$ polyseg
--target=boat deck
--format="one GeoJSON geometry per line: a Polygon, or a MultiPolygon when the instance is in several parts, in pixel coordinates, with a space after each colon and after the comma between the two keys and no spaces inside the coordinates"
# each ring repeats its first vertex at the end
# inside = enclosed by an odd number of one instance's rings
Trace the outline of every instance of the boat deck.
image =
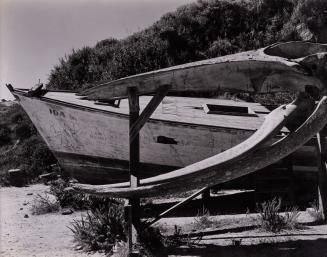
{"type": "MultiPolygon", "coordinates": [[[[151,117],[151,119],[174,122],[191,124],[235,129],[248,130],[254,130],[258,129],[264,120],[264,116],[268,114],[270,111],[259,103],[252,103],[229,100],[206,98],[178,97],[166,96],[151,117]],[[227,109],[228,112],[222,113],[206,113],[204,106],[206,104],[221,107],[227,109]],[[232,107],[242,107],[249,108],[249,114],[239,113],[237,108],[232,107]],[[229,112],[228,107],[231,107],[231,112],[229,112]]],[[[121,100],[119,108],[114,107],[107,105],[98,105],[95,101],[85,100],[73,93],[69,92],[48,92],[43,98],[44,100],[49,99],[67,103],[77,106],[89,108],[127,115],[129,111],[128,100],[126,99],[121,100]]],[[[140,111],[142,111],[150,100],[151,100],[152,96],[140,96],[140,111]]]]}

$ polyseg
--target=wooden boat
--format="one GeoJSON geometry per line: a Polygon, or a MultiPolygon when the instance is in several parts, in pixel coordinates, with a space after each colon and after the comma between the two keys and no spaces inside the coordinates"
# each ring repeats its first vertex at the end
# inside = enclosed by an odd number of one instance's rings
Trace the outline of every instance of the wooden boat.
{"type": "MultiPolygon", "coordinates": [[[[18,97],[21,105],[26,111],[39,132],[58,160],[62,168],[71,173],[77,180],[99,183],[126,181],[128,177],[129,146],[128,135],[129,124],[128,119],[128,100],[122,100],[119,108],[105,105],[97,105],[94,101],[81,100],[75,93],[67,92],[47,92],[44,96],[37,98],[27,96],[27,92],[16,89],[13,93],[18,97]]],[[[140,145],[140,155],[142,178],[155,175],[194,163],[230,148],[240,143],[249,137],[263,123],[265,115],[270,111],[259,104],[216,99],[173,97],[166,97],[141,132],[140,145]],[[224,112],[209,113],[205,108],[222,108],[224,112]]],[[[140,99],[141,112],[152,97],[143,95],[140,99]]]]}
{"type": "MultiPolygon", "coordinates": [[[[154,93],[164,87],[171,92],[229,91],[240,92],[306,91],[315,97],[325,94],[326,75],[325,69],[327,45],[298,42],[291,42],[271,46],[263,49],[182,65],[129,77],[106,83],[102,83],[80,93],[43,90],[39,87],[31,91],[9,88],[27,113],[43,138],[58,160],[62,168],[80,181],[97,184],[115,183],[128,180],[129,141],[128,137],[129,125],[128,118],[129,108],[127,98],[129,88],[135,88],[140,98],[140,106],[141,112],[150,101],[151,97],[144,95],[154,93]],[[112,99],[122,99],[119,106],[114,104],[112,99]]],[[[238,145],[251,136],[262,125],[269,110],[259,104],[215,99],[175,97],[166,97],[153,114],[140,133],[140,178],[151,177],[193,164],[238,145]]],[[[264,139],[278,132],[271,128],[264,139]]],[[[253,148],[261,142],[256,136],[253,148]]],[[[283,118],[277,125],[283,124],[283,118]]],[[[240,148],[246,152],[252,150],[240,148]]]]}

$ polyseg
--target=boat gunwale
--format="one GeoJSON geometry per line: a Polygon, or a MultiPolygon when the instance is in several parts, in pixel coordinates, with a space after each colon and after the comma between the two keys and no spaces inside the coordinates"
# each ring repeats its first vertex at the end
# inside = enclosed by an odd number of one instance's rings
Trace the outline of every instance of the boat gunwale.
{"type": "MultiPolygon", "coordinates": [[[[32,97],[27,95],[27,91],[19,89],[15,89],[10,93],[21,95],[28,98],[35,98],[40,101],[44,102],[48,102],[54,104],[61,105],[75,109],[79,110],[92,112],[96,112],[111,116],[116,116],[128,119],[128,114],[119,113],[107,110],[99,109],[67,102],[56,99],[49,98],[45,96],[37,97],[32,97]]],[[[207,130],[214,131],[229,130],[242,131],[253,132],[258,129],[246,129],[231,127],[217,126],[192,123],[173,121],[155,118],[157,119],[151,118],[147,122],[154,123],[162,123],[170,125],[176,125],[186,127],[196,127],[207,130]]],[[[72,91],[63,91],[69,93],[77,93],[72,91]]],[[[49,92],[63,92],[61,91],[46,91],[49,92]]]]}

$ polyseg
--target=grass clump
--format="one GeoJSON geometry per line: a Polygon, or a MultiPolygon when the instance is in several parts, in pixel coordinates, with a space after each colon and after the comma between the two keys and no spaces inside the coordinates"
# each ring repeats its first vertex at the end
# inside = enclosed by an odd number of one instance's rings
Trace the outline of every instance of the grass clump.
{"type": "Polygon", "coordinates": [[[282,202],[281,198],[273,198],[272,200],[266,201],[257,206],[257,209],[259,213],[259,223],[260,227],[269,232],[277,233],[285,229],[294,229],[298,227],[298,223],[297,219],[299,215],[298,208],[294,207],[287,210],[284,216],[280,214],[282,202]]]}
{"type": "Polygon", "coordinates": [[[192,246],[194,243],[198,243],[201,237],[196,238],[192,238],[187,234],[183,234],[180,226],[174,225],[174,233],[171,235],[164,235],[159,227],[148,227],[141,230],[138,236],[139,245],[140,251],[141,256],[154,257],[167,256],[167,250],[176,248],[182,245],[192,246]]]}
{"type": "Polygon", "coordinates": [[[151,257],[164,256],[167,241],[167,237],[161,234],[160,229],[156,227],[149,227],[142,229],[138,235],[138,241],[140,245],[139,247],[141,256],[151,257]]]}
{"type": "Polygon", "coordinates": [[[124,210],[122,202],[110,199],[110,202],[104,205],[99,205],[90,209],[87,213],[86,216],[82,216],[80,220],[74,220],[70,228],[74,235],[74,240],[77,248],[86,251],[95,251],[102,250],[108,253],[111,253],[116,242],[127,241],[124,232],[125,223],[124,220],[124,210]]]}
{"type": "Polygon", "coordinates": [[[31,213],[34,215],[38,215],[55,212],[59,211],[60,207],[59,202],[56,200],[50,198],[49,194],[45,193],[47,194],[41,195],[42,194],[37,194],[33,201],[33,203],[31,207],[31,213]]]}
{"type": "Polygon", "coordinates": [[[319,224],[323,223],[324,219],[324,217],[323,213],[319,208],[319,204],[317,200],[314,200],[314,201],[310,203],[311,207],[308,212],[310,216],[312,216],[314,218],[314,222],[318,224],[319,224]]]}
{"type": "Polygon", "coordinates": [[[198,230],[204,229],[212,227],[215,223],[211,220],[210,219],[210,213],[208,209],[204,207],[202,207],[202,211],[198,211],[198,213],[196,217],[194,218],[195,224],[195,229],[198,230]]]}
{"type": "Polygon", "coordinates": [[[66,190],[70,187],[69,181],[61,178],[51,182],[50,191],[50,193],[55,196],[57,200],[62,208],[72,208],[76,210],[80,210],[87,209],[88,207],[91,203],[89,199],[91,198],[86,195],[81,193],[78,193],[72,190],[66,190]]]}

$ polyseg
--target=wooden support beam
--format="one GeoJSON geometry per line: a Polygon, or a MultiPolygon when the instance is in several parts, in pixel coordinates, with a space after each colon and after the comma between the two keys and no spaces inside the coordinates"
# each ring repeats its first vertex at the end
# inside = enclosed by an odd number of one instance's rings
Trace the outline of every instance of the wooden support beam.
{"type": "Polygon", "coordinates": [[[139,167],[140,154],[140,150],[139,133],[137,133],[131,141],[132,125],[138,120],[139,116],[139,98],[137,94],[137,88],[133,87],[129,89],[129,124],[130,128],[129,131],[130,145],[129,158],[130,186],[133,188],[137,187],[139,183],[139,179],[137,177],[137,171],[139,167]]]}
{"type": "Polygon", "coordinates": [[[327,157],[326,136],[326,132],[321,131],[317,135],[317,145],[318,173],[319,171],[318,178],[318,193],[319,211],[322,213],[323,217],[323,222],[326,223],[327,221],[327,157]]]}
{"type": "Polygon", "coordinates": [[[165,85],[158,88],[155,95],[153,96],[151,100],[141,114],[133,123],[131,126],[130,131],[130,141],[133,141],[137,136],[142,128],[151,116],[163,99],[167,94],[170,87],[170,85],[165,85]]]}
{"type": "MultiPolygon", "coordinates": [[[[129,162],[130,184],[130,188],[137,188],[139,185],[139,180],[138,173],[139,169],[140,153],[140,147],[139,134],[138,132],[135,134],[133,139],[131,139],[131,133],[133,124],[138,120],[139,116],[140,107],[139,106],[139,98],[136,86],[128,89],[129,107],[129,162]]],[[[139,198],[130,198],[126,209],[128,218],[127,222],[128,230],[128,241],[129,257],[138,256],[138,253],[133,251],[133,245],[137,243],[137,232],[134,225],[139,223],[139,211],[140,203],[139,198]]]]}
{"type": "Polygon", "coordinates": [[[202,188],[193,194],[182,201],[176,204],[160,214],[152,220],[146,223],[147,226],[149,226],[160,220],[160,219],[164,217],[176,209],[182,206],[183,206],[189,202],[197,196],[201,194],[206,191],[210,190],[209,187],[204,187],[202,188]]]}
{"type": "Polygon", "coordinates": [[[208,189],[204,191],[201,195],[202,200],[204,205],[210,200],[210,188],[208,188],[208,189]]]}
{"type": "Polygon", "coordinates": [[[131,253],[133,252],[133,244],[132,237],[133,239],[132,232],[133,234],[132,227],[132,207],[130,204],[126,204],[124,207],[125,220],[126,224],[126,230],[127,238],[128,252],[131,253]]]}

